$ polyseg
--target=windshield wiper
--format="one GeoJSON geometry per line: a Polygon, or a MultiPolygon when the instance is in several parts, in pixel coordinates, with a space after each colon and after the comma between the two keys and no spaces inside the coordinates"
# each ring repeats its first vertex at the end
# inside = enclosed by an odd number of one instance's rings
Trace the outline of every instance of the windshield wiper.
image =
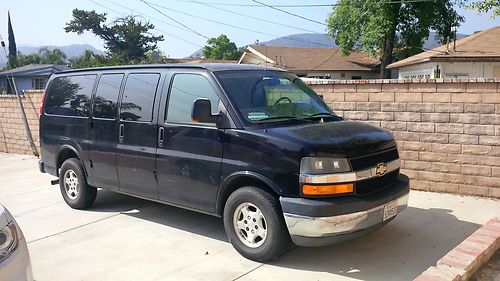
{"type": "Polygon", "coordinates": [[[307,119],[307,118],[324,117],[334,117],[336,116],[330,113],[322,112],[320,113],[316,113],[305,117],[303,117],[307,119]]]}
{"type": "Polygon", "coordinates": [[[300,119],[294,116],[272,116],[274,117],[270,117],[257,120],[254,122],[258,122],[269,121],[280,119],[291,120],[295,120],[300,119]]]}
{"type": "MultiPolygon", "coordinates": [[[[323,118],[333,118],[334,121],[337,121],[342,120],[344,119],[336,115],[330,113],[322,112],[321,113],[317,113],[301,118],[302,119],[308,119],[323,118]]],[[[331,119],[327,119],[329,120],[331,119]]]]}

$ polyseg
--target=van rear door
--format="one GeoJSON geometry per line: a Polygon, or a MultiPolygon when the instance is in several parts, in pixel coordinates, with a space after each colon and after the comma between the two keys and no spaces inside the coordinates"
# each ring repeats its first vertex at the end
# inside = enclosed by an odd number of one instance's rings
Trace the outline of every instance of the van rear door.
{"type": "Polygon", "coordinates": [[[157,112],[158,101],[156,99],[156,94],[160,84],[161,73],[150,71],[128,73],[124,87],[120,107],[120,119],[117,132],[118,136],[117,157],[117,167],[120,191],[154,199],[158,199],[158,190],[155,178],[155,160],[157,147],[156,134],[156,128],[157,114],[152,114],[157,112]]]}

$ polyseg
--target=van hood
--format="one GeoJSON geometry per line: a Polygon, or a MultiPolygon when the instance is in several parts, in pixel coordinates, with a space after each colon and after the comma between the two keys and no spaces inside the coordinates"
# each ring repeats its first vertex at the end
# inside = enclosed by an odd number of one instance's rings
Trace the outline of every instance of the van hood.
{"type": "Polygon", "coordinates": [[[274,127],[275,128],[268,127],[266,130],[269,135],[279,138],[287,138],[293,141],[301,142],[306,147],[317,156],[355,157],[395,147],[396,143],[393,136],[387,131],[377,127],[360,122],[348,121],[335,121],[324,123],[304,124],[288,126],[274,127]]]}

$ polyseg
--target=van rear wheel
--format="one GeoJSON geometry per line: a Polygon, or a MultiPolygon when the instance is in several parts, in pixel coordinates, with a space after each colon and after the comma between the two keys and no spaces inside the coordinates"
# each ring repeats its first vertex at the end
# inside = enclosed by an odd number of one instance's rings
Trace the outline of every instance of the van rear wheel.
{"type": "Polygon", "coordinates": [[[60,190],[63,198],[70,207],[76,209],[86,209],[93,205],[97,194],[97,189],[88,185],[81,162],[75,158],[70,158],[63,163],[60,170],[59,177],[60,190]]]}
{"type": "Polygon", "coordinates": [[[291,240],[285,224],[279,201],[271,194],[259,188],[255,187],[247,186],[238,189],[230,195],[226,203],[223,216],[225,229],[232,245],[242,256],[255,261],[264,262],[276,259],[287,250],[291,244],[291,240]]]}

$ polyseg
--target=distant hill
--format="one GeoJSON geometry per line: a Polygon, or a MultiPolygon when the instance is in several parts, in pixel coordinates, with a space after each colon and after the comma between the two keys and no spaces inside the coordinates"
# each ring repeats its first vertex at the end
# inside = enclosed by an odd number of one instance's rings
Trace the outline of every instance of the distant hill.
{"type": "Polygon", "coordinates": [[[315,34],[311,33],[306,33],[304,34],[294,34],[259,43],[261,45],[274,46],[287,47],[310,48],[333,48],[338,47],[335,43],[334,39],[330,36],[326,34],[322,34],[318,33],[315,34]]]}
{"type": "MultiPolygon", "coordinates": [[[[71,44],[73,45],[61,46],[25,46],[21,45],[17,46],[18,51],[25,55],[38,52],[39,49],[45,47],[50,50],[57,49],[55,48],[61,49],[65,53],[68,58],[76,57],[82,54],[85,50],[89,50],[95,53],[99,54],[103,54],[104,52],[95,48],[91,45],[87,44],[71,44]]],[[[5,66],[7,60],[4,56],[0,56],[0,67],[5,66]]]]}
{"type": "MultiPolygon", "coordinates": [[[[338,47],[335,43],[335,40],[327,34],[313,34],[307,33],[305,34],[295,34],[278,38],[268,41],[259,43],[262,45],[272,46],[293,47],[303,47],[312,48],[316,47],[320,48],[331,47],[333,48],[338,47]]],[[[424,43],[424,49],[430,49],[435,48],[442,45],[435,39],[436,33],[431,31],[428,39],[424,43]]],[[[457,34],[457,39],[460,39],[468,35],[462,34],[457,34]]]]}
{"type": "MultiPolygon", "coordinates": [[[[315,33],[305,33],[303,34],[294,34],[277,38],[267,41],[258,43],[261,45],[287,47],[310,48],[332,48],[339,47],[335,44],[335,40],[327,34],[315,33]]],[[[434,32],[431,32],[428,38],[424,43],[424,49],[431,49],[442,45],[436,40],[434,32]]],[[[203,55],[203,49],[200,49],[188,57],[195,57],[203,55]]],[[[457,34],[457,39],[460,39],[468,35],[464,34],[457,34]]]]}

